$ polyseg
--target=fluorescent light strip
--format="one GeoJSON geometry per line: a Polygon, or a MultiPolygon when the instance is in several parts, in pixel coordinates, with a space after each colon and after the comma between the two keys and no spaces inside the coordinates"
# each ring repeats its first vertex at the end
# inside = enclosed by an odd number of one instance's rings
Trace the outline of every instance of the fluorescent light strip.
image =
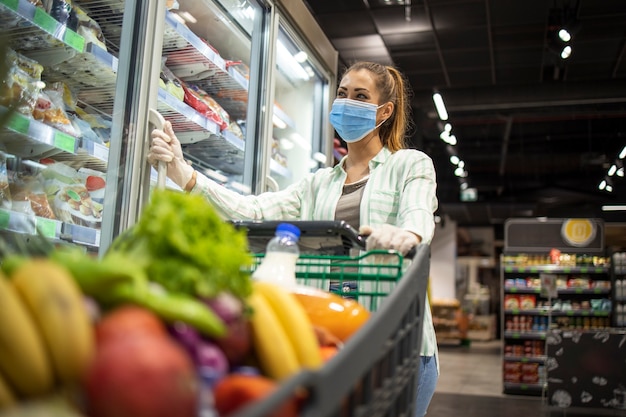
{"type": "Polygon", "coordinates": [[[444,104],[443,99],[440,93],[434,93],[433,95],[433,99],[436,109],[441,120],[444,121],[448,120],[448,114],[444,104]]]}
{"type": "Polygon", "coordinates": [[[626,211],[626,205],[605,205],[607,206],[602,206],[602,210],[605,211],[626,211]]]}

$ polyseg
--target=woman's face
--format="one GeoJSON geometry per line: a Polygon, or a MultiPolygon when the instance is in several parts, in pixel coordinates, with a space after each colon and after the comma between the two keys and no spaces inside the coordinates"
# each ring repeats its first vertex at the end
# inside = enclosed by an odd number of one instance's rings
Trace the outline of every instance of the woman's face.
{"type": "Polygon", "coordinates": [[[337,91],[337,98],[346,98],[354,100],[372,103],[379,105],[379,93],[376,88],[374,80],[370,71],[363,69],[359,70],[354,70],[345,74],[341,81],[337,91]]]}

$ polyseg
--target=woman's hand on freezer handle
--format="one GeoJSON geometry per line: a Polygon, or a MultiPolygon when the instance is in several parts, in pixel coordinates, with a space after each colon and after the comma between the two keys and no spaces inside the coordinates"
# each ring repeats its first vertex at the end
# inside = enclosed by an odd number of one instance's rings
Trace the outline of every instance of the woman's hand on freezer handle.
{"type": "Polygon", "coordinates": [[[151,146],[147,157],[150,164],[155,168],[160,160],[167,164],[167,175],[174,183],[183,188],[188,184],[192,177],[194,170],[188,162],[184,158],[181,145],[174,132],[170,122],[166,121],[162,130],[158,129],[154,129],[151,133],[151,146]]]}
{"type": "Polygon", "coordinates": [[[387,250],[395,250],[406,256],[411,253],[414,248],[420,243],[420,239],[416,234],[392,225],[386,224],[373,228],[365,224],[359,228],[359,235],[367,236],[366,243],[366,250],[382,249],[387,250]]]}

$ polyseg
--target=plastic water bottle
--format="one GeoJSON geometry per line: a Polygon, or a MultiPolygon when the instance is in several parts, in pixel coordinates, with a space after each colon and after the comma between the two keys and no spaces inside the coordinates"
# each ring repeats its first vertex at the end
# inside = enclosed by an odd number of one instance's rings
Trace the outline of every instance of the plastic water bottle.
{"type": "Polygon", "coordinates": [[[298,227],[292,224],[286,223],[280,223],[276,229],[275,236],[268,242],[265,256],[260,264],[252,276],[253,280],[273,282],[280,285],[291,291],[296,285],[296,280],[295,276],[296,262],[300,253],[298,245],[298,241],[300,236],[300,231],[298,227]]]}

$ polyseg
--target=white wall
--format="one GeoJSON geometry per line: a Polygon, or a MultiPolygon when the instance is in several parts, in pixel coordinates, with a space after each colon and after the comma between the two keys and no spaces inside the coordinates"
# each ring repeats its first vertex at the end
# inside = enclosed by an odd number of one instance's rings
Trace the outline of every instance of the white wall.
{"type": "Polygon", "coordinates": [[[431,244],[430,290],[432,299],[456,299],[455,288],[456,262],[457,258],[456,254],[457,246],[456,240],[457,236],[457,223],[446,217],[443,228],[438,223],[431,244]]]}

